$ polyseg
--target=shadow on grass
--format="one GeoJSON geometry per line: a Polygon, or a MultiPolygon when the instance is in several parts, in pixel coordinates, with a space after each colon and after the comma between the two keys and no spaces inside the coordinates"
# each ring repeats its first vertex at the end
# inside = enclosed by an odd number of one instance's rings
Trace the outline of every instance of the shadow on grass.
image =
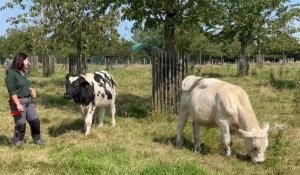
{"type": "MultiPolygon", "coordinates": [[[[153,140],[154,142],[163,144],[170,145],[170,143],[173,147],[178,149],[185,148],[190,151],[194,151],[194,147],[193,142],[189,140],[184,137],[183,138],[183,143],[182,147],[177,147],[176,144],[176,136],[171,137],[161,136],[163,137],[155,138],[153,140]]],[[[245,154],[243,154],[233,149],[232,150],[232,155],[238,159],[238,160],[242,161],[251,162],[251,158],[249,155],[245,154]]],[[[205,144],[206,143],[202,143],[201,148],[202,146],[202,150],[201,154],[206,155],[210,153],[211,153],[211,148],[210,146],[205,144]]],[[[219,154],[223,156],[225,156],[224,151],[221,150],[219,154]]]]}
{"type": "Polygon", "coordinates": [[[57,137],[71,131],[76,131],[83,132],[84,126],[84,121],[81,119],[77,119],[77,120],[70,122],[65,122],[64,124],[64,122],[58,126],[54,126],[50,127],[48,132],[51,137],[57,137]]]}
{"type": "Polygon", "coordinates": [[[281,80],[271,79],[271,81],[270,82],[273,87],[279,89],[293,89],[297,88],[297,82],[292,80],[281,80]]]}
{"type": "Polygon", "coordinates": [[[277,79],[275,75],[274,76],[274,72],[271,72],[270,75],[270,83],[274,88],[281,89],[293,89],[297,88],[297,81],[293,80],[285,80],[285,79],[283,80],[277,79]]]}
{"type": "Polygon", "coordinates": [[[1,135],[0,138],[0,145],[7,146],[13,145],[12,144],[12,138],[6,137],[8,136],[1,135]]]}
{"type": "MultiPolygon", "coordinates": [[[[176,136],[171,137],[167,137],[163,136],[161,137],[152,139],[154,140],[152,141],[163,144],[169,144],[167,145],[171,144],[174,148],[185,148],[190,151],[194,151],[194,146],[193,142],[192,142],[184,137],[183,138],[183,143],[182,147],[177,147],[176,144],[176,136]]],[[[201,148],[202,146],[202,150],[201,154],[207,155],[210,152],[211,148],[209,146],[202,143],[201,148]]]]}
{"type": "Polygon", "coordinates": [[[238,160],[247,162],[251,162],[251,157],[249,155],[238,152],[236,150],[232,149],[232,155],[236,157],[238,160]]]}
{"type": "Polygon", "coordinates": [[[32,83],[39,88],[42,87],[46,87],[50,85],[48,84],[54,85],[56,87],[65,87],[65,81],[64,83],[65,79],[63,78],[48,78],[42,77],[45,79],[37,81],[33,80],[33,82],[32,83]]]}
{"type": "Polygon", "coordinates": [[[149,98],[145,98],[131,94],[118,94],[116,98],[116,105],[117,115],[119,116],[130,117],[139,118],[143,118],[147,117],[148,111],[151,110],[151,99],[149,98]]]}
{"type": "MultiPolygon", "coordinates": [[[[151,110],[151,99],[149,98],[145,98],[138,96],[130,94],[118,94],[116,98],[116,115],[119,116],[130,117],[139,118],[143,118],[147,117],[148,112],[151,110]]],[[[78,111],[78,106],[80,105],[76,104],[73,100],[68,100],[64,99],[63,95],[57,94],[59,95],[50,95],[43,93],[41,94],[40,94],[36,101],[37,105],[42,105],[47,108],[60,108],[58,109],[66,108],[73,111],[78,111]]],[[[110,115],[109,108],[106,112],[106,114],[110,115]]]]}
{"type": "Polygon", "coordinates": [[[77,111],[78,109],[78,105],[74,102],[70,100],[64,99],[63,95],[62,94],[52,95],[47,94],[43,93],[41,93],[36,100],[36,103],[40,105],[42,105],[47,108],[58,108],[60,109],[64,107],[65,108],[72,109],[72,108],[77,111]]]}

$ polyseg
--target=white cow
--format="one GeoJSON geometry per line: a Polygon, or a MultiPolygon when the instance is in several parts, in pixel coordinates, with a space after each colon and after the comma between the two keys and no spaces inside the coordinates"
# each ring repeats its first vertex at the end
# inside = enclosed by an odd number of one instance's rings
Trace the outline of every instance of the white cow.
{"type": "Polygon", "coordinates": [[[112,126],[116,126],[115,115],[116,110],[115,108],[116,88],[116,84],[112,76],[107,72],[102,70],[94,73],[88,73],[83,75],[77,76],[72,76],[66,75],[66,92],[63,97],[67,99],[72,99],[78,104],[80,104],[81,112],[85,120],[85,135],[89,135],[90,133],[92,123],[92,119],[95,112],[99,112],[99,127],[103,126],[103,120],[105,113],[105,107],[109,106],[111,108],[112,118],[112,126]]]}
{"type": "Polygon", "coordinates": [[[265,123],[261,129],[259,125],[246,92],[238,86],[213,78],[204,78],[193,76],[187,76],[182,83],[182,92],[179,113],[179,120],[177,134],[176,145],[180,147],[182,144],[182,135],[188,116],[190,115],[193,121],[194,145],[196,151],[200,152],[202,151],[200,137],[200,125],[203,126],[213,127],[215,126],[219,127],[221,136],[226,152],[227,157],[231,155],[230,140],[230,134],[236,134],[240,136],[244,139],[245,147],[253,162],[256,163],[263,162],[265,159],[264,154],[268,145],[268,136],[267,132],[269,128],[269,124],[265,123]]]}

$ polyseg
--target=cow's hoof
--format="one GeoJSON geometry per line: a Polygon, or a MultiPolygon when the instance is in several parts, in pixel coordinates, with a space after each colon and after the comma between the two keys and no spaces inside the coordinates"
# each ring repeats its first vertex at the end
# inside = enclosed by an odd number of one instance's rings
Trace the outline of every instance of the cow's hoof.
{"type": "Polygon", "coordinates": [[[183,148],[183,145],[177,145],[176,143],[176,148],[181,149],[183,148]]]}
{"type": "Polygon", "coordinates": [[[194,151],[200,153],[202,153],[203,149],[202,149],[201,145],[199,145],[195,147],[194,151]]]}
{"type": "Polygon", "coordinates": [[[100,123],[96,126],[98,127],[102,127],[103,125],[103,123],[100,123]]]}
{"type": "Polygon", "coordinates": [[[116,123],[112,123],[112,127],[115,127],[116,125],[116,123]]]}
{"type": "Polygon", "coordinates": [[[224,155],[228,157],[232,155],[232,154],[231,150],[227,150],[225,147],[223,151],[224,153],[224,155]]]}
{"type": "Polygon", "coordinates": [[[183,145],[182,141],[180,141],[176,140],[176,148],[182,148],[183,146],[183,145]]]}

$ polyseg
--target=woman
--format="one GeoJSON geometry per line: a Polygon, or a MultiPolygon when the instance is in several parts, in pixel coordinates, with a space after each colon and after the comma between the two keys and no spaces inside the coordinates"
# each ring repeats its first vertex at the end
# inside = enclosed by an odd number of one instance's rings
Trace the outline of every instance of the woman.
{"type": "Polygon", "coordinates": [[[27,72],[29,68],[30,64],[27,55],[23,53],[17,53],[14,58],[12,64],[11,69],[7,71],[6,80],[6,84],[10,97],[9,104],[11,109],[11,113],[14,119],[15,124],[14,143],[17,146],[21,146],[23,143],[26,130],[26,119],[31,129],[31,134],[34,142],[39,145],[44,145],[43,141],[41,137],[40,128],[40,121],[33,101],[36,97],[36,93],[35,89],[31,87],[31,81],[29,80],[27,72]]]}

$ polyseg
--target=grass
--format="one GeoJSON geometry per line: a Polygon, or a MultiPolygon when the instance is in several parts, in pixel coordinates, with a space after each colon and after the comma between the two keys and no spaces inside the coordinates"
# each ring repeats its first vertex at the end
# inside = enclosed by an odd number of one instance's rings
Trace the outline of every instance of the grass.
{"type": "MultiPolygon", "coordinates": [[[[205,66],[197,67],[190,73],[206,77],[215,77],[238,85],[244,88],[248,93],[259,122],[268,121],[271,125],[269,137],[269,145],[266,162],[260,165],[253,165],[250,160],[245,160],[234,157],[226,157],[222,155],[222,147],[219,136],[219,131],[215,128],[210,129],[202,128],[201,133],[204,144],[205,154],[200,154],[193,152],[191,121],[188,121],[185,131],[184,147],[180,150],[174,147],[176,135],[177,117],[164,117],[159,113],[151,113],[151,70],[149,66],[132,66],[119,68],[109,71],[117,81],[117,125],[113,129],[110,125],[110,114],[105,117],[104,125],[101,129],[93,126],[91,136],[84,137],[83,130],[84,122],[79,114],[77,105],[72,101],[63,100],[64,86],[64,76],[68,71],[58,69],[55,76],[47,78],[41,76],[41,70],[32,71],[31,77],[38,92],[37,107],[42,123],[42,132],[46,145],[42,147],[34,145],[30,136],[30,129],[27,125],[26,142],[22,148],[14,148],[11,143],[14,127],[13,119],[9,115],[8,96],[4,81],[4,76],[0,76],[0,99],[2,103],[0,107],[0,116],[1,120],[0,129],[0,174],[144,174],[148,175],[157,174],[171,175],[176,174],[297,174],[300,169],[300,125],[299,113],[300,107],[299,75],[300,65],[265,65],[262,69],[251,65],[250,76],[246,77],[236,77],[236,65],[216,66],[205,66]],[[284,124],[288,128],[280,135],[275,128],[275,124],[284,124]]],[[[241,138],[233,137],[233,148],[241,153],[245,152],[241,138]]],[[[100,68],[90,64],[90,70],[94,71],[100,68]]]]}

